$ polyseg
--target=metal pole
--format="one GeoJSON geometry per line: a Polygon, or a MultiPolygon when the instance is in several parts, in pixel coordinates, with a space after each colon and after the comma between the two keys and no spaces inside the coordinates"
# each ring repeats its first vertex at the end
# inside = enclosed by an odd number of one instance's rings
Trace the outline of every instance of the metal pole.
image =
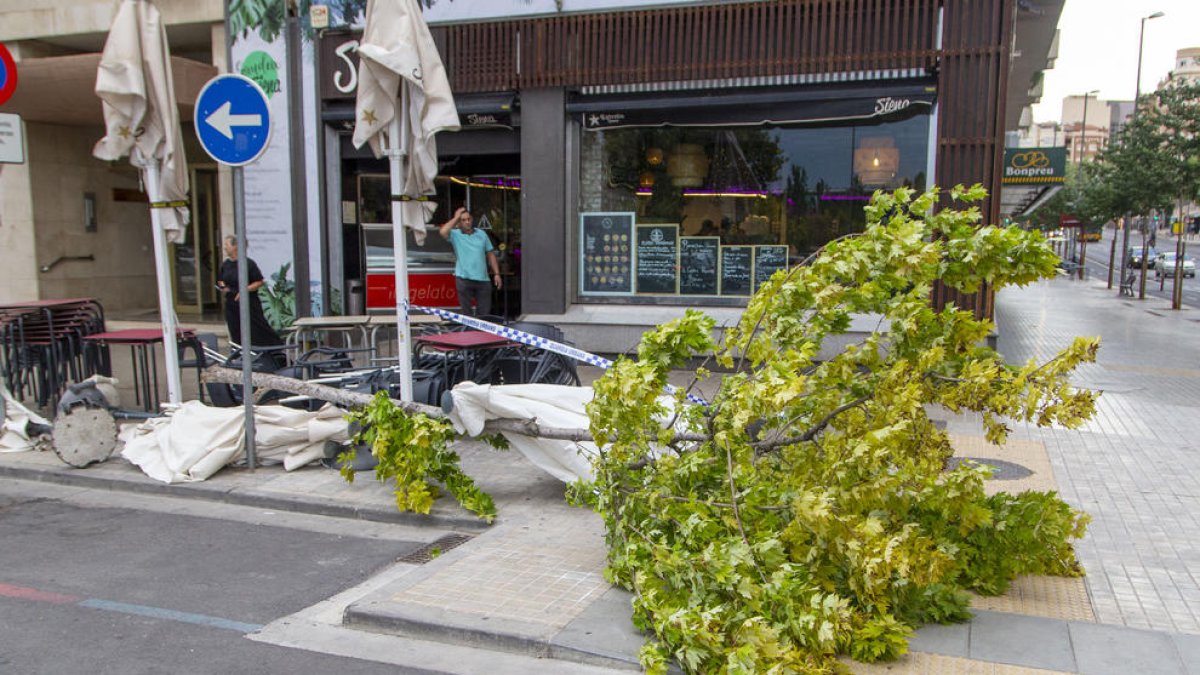
{"type": "Polygon", "coordinates": [[[311,316],[311,276],[309,254],[309,237],[307,195],[307,182],[304,125],[304,111],[301,56],[302,46],[300,22],[295,0],[288,0],[287,6],[285,37],[287,79],[286,96],[288,111],[288,135],[290,170],[293,270],[295,282],[295,316],[299,318],[311,316]]]}
{"type": "MultiPolygon", "coordinates": [[[[238,248],[238,285],[240,336],[242,351],[243,390],[245,446],[248,468],[252,470],[256,468],[256,453],[252,377],[251,334],[249,315],[248,280],[248,247],[245,220],[245,193],[243,168],[235,165],[231,168],[232,178],[235,234],[238,248]]],[[[232,47],[234,36],[231,19],[230,0],[224,0],[226,71],[235,72],[232,47]]],[[[229,335],[231,341],[236,337],[229,335]]]]}
{"type": "Polygon", "coordinates": [[[1134,107],[1132,116],[1135,120],[1138,114],[1140,94],[1140,81],[1142,69],[1143,48],[1145,23],[1148,20],[1162,17],[1165,14],[1159,10],[1147,16],[1142,17],[1140,23],[1137,74],[1136,81],[1134,107]]]}
{"type": "Polygon", "coordinates": [[[250,304],[248,270],[248,246],[245,222],[245,205],[244,175],[242,167],[232,167],[232,173],[234,193],[234,211],[238,253],[237,265],[238,275],[238,295],[243,386],[242,390],[245,424],[245,440],[247,467],[252,470],[256,468],[256,455],[254,409],[254,398],[252,384],[253,360],[250,315],[250,304]]]}
{"type": "Polygon", "coordinates": [[[1116,258],[1117,236],[1116,225],[1114,228],[1112,235],[1112,241],[1110,249],[1109,271],[1108,273],[1107,288],[1111,290],[1113,283],[1113,279],[1115,268],[1116,258]]]}
{"type": "Polygon", "coordinates": [[[1081,166],[1086,149],[1087,125],[1087,114],[1088,102],[1091,92],[1084,93],[1083,117],[1080,141],[1080,149],[1079,156],[1077,160],[1077,166],[1081,166]]]}
{"type": "Polygon", "coordinates": [[[168,401],[172,404],[182,403],[176,324],[173,305],[172,286],[167,258],[167,244],[161,221],[161,209],[153,205],[161,200],[160,159],[148,159],[145,164],[146,187],[151,206],[151,221],[160,312],[162,326],[163,346],[168,392],[168,401]]]}
{"type": "Polygon", "coordinates": [[[389,157],[393,234],[395,261],[394,265],[398,338],[397,353],[401,378],[401,401],[412,401],[411,331],[408,313],[409,289],[407,274],[407,249],[401,197],[403,193],[404,163],[408,149],[408,117],[404,98],[402,95],[390,124],[387,153],[389,157]]]}

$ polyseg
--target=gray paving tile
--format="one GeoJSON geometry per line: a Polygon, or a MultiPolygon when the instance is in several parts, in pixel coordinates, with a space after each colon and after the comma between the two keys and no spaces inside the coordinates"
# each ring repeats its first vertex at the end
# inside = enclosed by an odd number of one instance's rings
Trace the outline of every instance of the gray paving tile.
{"type": "Polygon", "coordinates": [[[946,625],[927,625],[916,631],[909,641],[910,651],[930,653],[967,658],[969,650],[970,623],[946,625]]]}
{"type": "Polygon", "coordinates": [[[1137,630],[1123,627],[1092,624],[1070,623],[1069,628],[1071,642],[1079,672],[1083,675],[1127,675],[1134,673],[1149,675],[1181,675],[1185,672],[1183,663],[1170,634],[1137,630]]]}
{"type": "Polygon", "coordinates": [[[1064,621],[996,612],[977,611],[970,625],[969,658],[984,661],[1019,665],[1074,673],[1076,664],[1070,645],[1070,637],[1067,625],[1064,621]]]}
{"type": "Polygon", "coordinates": [[[1175,644],[1185,668],[1185,672],[1189,675],[1200,675],[1200,636],[1194,635],[1175,635],[1173,637],[1175,644]]]}

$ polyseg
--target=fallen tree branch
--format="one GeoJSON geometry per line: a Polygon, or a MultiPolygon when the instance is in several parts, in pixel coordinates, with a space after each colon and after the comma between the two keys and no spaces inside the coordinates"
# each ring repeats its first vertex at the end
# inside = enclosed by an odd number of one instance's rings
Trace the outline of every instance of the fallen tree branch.
{"type": "MultiPolygon", "coordinates": [[[[350,409],[365,407],[374,399],[373,395],[354,392],[278,375],[254,372],[251,381],[253,387],[277,390],[330,402],[343,408],[350,409]]],[[[533,420],[513,419],[490,420],[484,425],[483,434],[490,434],[506,432],[535,437],[578,442],[590,442],[594,440],[587,429],[570,429],[541,426],[533,420]]],[[[212,366],[204,371],[204,380],[207,382],[242,385],[242,371],[218,366],[212,366]]],[[[423,414],[433,418],[445,419],[447,415],[441,408],[419,403],[391,399],[396,406],[408,413],[423,414]]]]}
{"type": "MultiPolygon", "coordinates": [[[[364,408],[374,399],[373,395],[354,392],[278,375],[256,372],[251,375],[251,383],[255,388],[271,389],[330,402],[346,409],[364,408]]],[[[596,442],[589,430],[542,426],[532,419],[495,419],[485,423],[481,434],[512,433],[533,437],[576,442],[596,442]]],[[[752,444],[761,454],[777,447],[811,440],[838,414],[865,401],[864,397],[836,409],[815,426],[801,435],[779,440],[763,441],[752,444]]],[[[204,370],[204,382],[242,385],[242,371],[216,365],[204,370]]],[[[408,413],[425,415],[433,418],[444,419],[448,417],[441,408],[420,403],[391,399],[396,406],[408,413]]],[[[691,443],[712,441],[712,433],[694,433],[682,432],[674,435],[668,443],[691,443]]]]}

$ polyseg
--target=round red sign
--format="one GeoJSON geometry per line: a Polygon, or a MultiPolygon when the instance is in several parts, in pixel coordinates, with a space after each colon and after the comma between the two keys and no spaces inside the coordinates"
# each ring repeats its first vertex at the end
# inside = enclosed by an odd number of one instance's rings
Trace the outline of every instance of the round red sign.
{"type": "Polygon", "coordinates": [[[3,105],[11,96],[16,86],[18,77],[16,64],[11,54],[2,42],[0,45],[0,105],[3,105]]]}

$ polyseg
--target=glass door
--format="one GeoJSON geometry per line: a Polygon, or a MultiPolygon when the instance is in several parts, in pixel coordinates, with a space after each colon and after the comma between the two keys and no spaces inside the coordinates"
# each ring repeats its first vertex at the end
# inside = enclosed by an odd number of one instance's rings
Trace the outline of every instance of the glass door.
{"type": "Polygon", "coordinates": [[[214,168],[196,168],[191,171],[191,222],[185,230],[184,241],[170,244],[170,257],[175,309],[180,314],[199,316],[217,309],[218,298],[215,284],[217,269],[221,259],[216,187],[217,173],[214,168]]]}
{"type": "Polygon", "coordinates": [[[465,177],[449,177],[452,183],[465,186],[468,209],[476,216],[476,226],[489,234],[495,247],[503,281],[502,288],[492,300],[495,313],[511,318],[520,314],[520,280],[521,202],[520,197],[521,183],[519,175],[490,174],[465,177]]]}

